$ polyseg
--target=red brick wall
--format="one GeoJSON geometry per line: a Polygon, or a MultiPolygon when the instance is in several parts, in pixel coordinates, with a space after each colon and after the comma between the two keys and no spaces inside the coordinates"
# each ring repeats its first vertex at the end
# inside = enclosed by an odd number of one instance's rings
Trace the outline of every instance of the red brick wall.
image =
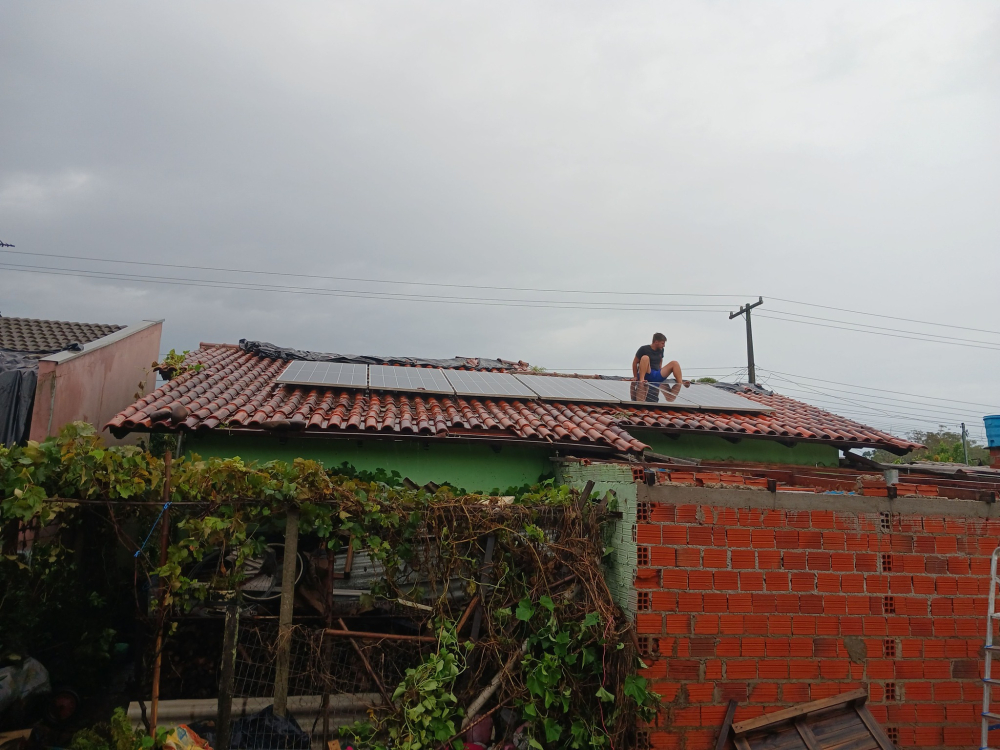
{"type": "Polygon", "coordinates": [[[819,699],[863,686],[869,689],[871,711],[901,747],[978,747],[981,653],[985,633],[990,556],[1000,541],[1000,521],[955,516],[923,517],[893,514],[749,509],[639,502],[637,533],[640,565],[635,583],[638,595],[637,628],[643,648],[649,648],[647,676],[664,699],[665,711],[648,738],[651,747],[699,750],[713,746],[729,698],[738,699],[737,722],[795,703],[819,699]]]}

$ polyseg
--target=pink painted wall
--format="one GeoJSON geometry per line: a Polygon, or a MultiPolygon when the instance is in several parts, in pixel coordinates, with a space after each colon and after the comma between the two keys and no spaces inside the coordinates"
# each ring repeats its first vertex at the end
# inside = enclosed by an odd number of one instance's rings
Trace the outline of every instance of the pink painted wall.
{"type": "MultiPolygon", "coordinates": [[[[80,353],[55,355],[40,361],[31,423],[30,440],[40,440],[57,433],[66,424],[73,421],[89,421],[100,431],[113,416],[134,402],[136,393],[147,394],[155,388],[155,375],[149,367],[158,358],[162,323],[156,322],[114,341],[98,347],[101,340],[91,343],[80,353]]],[[[103,435],[107,444],[135,443],[137,436],[133,435],[117,440],[107,431],[103,435]]]]}

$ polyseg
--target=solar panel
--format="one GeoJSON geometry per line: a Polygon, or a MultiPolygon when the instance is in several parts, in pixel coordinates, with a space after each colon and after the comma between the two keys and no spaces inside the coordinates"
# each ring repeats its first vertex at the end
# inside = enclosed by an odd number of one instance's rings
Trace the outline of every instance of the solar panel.
{"type": "Polygon", "coordinates": [[[450,394],[454,394],[454,389],[448,381],[442,369],[394,366],[373,365],[369,367],[370,388],[375,389],[381,389],[401,391],[419,391],[450,394]]]}
{"type": "Polygon", "coordinates": [[[540,398],[573,401],[618,402],[617,398],[594,386],[589,379],[573,377],[544,376],[536,375],[515,375],[517,379],[536,393],[540,398]]]}
{"type": "Polygon", "coordinates": [[[503,373],[454,370],[445,370],[445,374],[457,394],[462,395],[501,397],[513,397],[534,398],[536,394],[511,374],[503,373]]]}
{"type": "Polygon", "coordinates": [[[742,410],[746,411],[769,412],[774,410],[760,403],[716,387],[709,384],[702,384],[694,383],[688,388],[684,389],[684,396],[697,403],[700,408],[707,409],[742,410]]]}
{"type": "Polygon", "coordinates": [[[618,402],[642,404],[655,404],[685,409],[698,409],[698,403],[686,397],[685,388],[678,389],[675,383],[662,384],[662,388],[653,383],[645,382],[610,380],[593,380],[593,386],[613,396],[618,402]]]}
{"type": "Polygon", "coordinates": [[[368,366],[361,364],[319,362],[305,361],[292,361],[276,379],[277,383],[284,383],[306,385],[339,386],[357,388],[367,388],[368,366]]]}

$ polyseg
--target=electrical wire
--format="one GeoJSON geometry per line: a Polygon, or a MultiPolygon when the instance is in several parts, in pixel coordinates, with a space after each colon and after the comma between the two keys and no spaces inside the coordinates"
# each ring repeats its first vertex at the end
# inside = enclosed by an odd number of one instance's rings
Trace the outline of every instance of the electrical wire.
{"type": "MultiPolygon", "coordinates": [[[[103,258],[91,256],[37,252],[9,249],[0,249],[4,253],[32,256],[97,262],[234,273],[384,284],[511,291],[574,294],[661,297],[665,296],[731,298],[747,298],[759,295],[650,292],[631,290],[572,289],[559,288],[461,284],[427,281],[395,280],[357,277],[296,273],[284,271],[244,269],[237,268],[103,258]]],[[[838,307],[778,297],[768,296],[769,300],[797,305],[927,325],[1000,335],[999,331],[884,314],[838,307]]]]}
{"type": "MultiPolygon", "coordinates": [[[[960,410],[942,411],[935,407],[924,404],[902,403],[889,403],[867,400],[868,394],[862,394],[851,397],[834,394],[777,374],[776,371],[766,371],[770,373],[766,378],[769,383],[772,378],[782,383],[787,383],[800,388],[781,387],[781,391],[808,395],[811,400],[826,404],[833,403],[839,412],[860,413],[867,419],[873,416],[892,419],[914,421],[931,424],[957,425],[964,421],[976,419],[982,415],[960,410]]],[[[985,439],[985,430],[981,432],[985,439]]]]}
{"type": "Polygon", "coordinates": [[[987,346],[972,344],[965,344],[953,341],[930,339],[923,337],[881,332],[813,322],[802,320],[776,317],[771,315],[756,313],[754,317],[781,321],[860,333],[920,341],[926,343],[937,343],[955,346],[995,351],[1000,351],[1000,346],[987,346]]]}
{"type": "Polygon", "coordinates": [[[941,335],[943,334],[925,334],[919,331],[903,330],[899,329],[841,320],[831,319],[772,309],[769,313],[813,320],[818,320],[828,322],[837,323],[882,331],[888,331],[896,333],[910,334],[942,340],[984,344],[1000,346],[1000,342],[977,340],[941,335]]]}
{"type": "MultiPolygon", "coordinates": [[[[660,303],[656,306],[624,307],[614,302],[584,302],[577,300],[530,300],[513,298],[473,297],[417,294],[368,290],[313,287],[300,287],[254,282],[132,274],[76,268],[52,267],[0,262],[0,268],[17,272],[101,279],[116,281],[227,289],[255,292],[273,292],[351,298],[533,308],[538,309],[681,312],[717,312],[729,310],[728,304],[660,303]]],[[[592,290],[456,284],[334,276],[144,261],[123,260],[54,253],[38,253],[0,248],[0,252],[30,256],[169,268],[182,268],[205,271],[416,286],[572,294],[735,299],[741,295],[592,290]]],[[[758,313],[756,317],[861,333],[972,348],[1000,351],[1000,342],[968,339],[807,315],[786,310],[771,309],[758,313]]],[[[776,301],[850,313],[1000,335],[1000,332],[859,311],[781,298],[770,298],[776,301]]]]}
{"type": "Polygon", "coordinates": [[[831,401],[849,404],[868,411],[880,413],[885,416],[916,417],[945,420],[958,417],[971,420],[980,417],[977,413],[940,409],[914,404],[889,403],[869,400],[857,396],[833,394],[787,379],[776,377],[777,382],[791,384],[799,387],[790,389],[785,387],[781,390],[822,396],[831,401]]]}
{"type": "Polygon", "coordinates": [[[715,305],[687,305],[673,308],[664,302],[657,306],[625,307],[611,303],[591,303],[587,304],[571,303],[556,300],[549,302],[535,302],[512,299],[482,298],[483,299],[351,290],[344,290],[309,287],[291,287],[276,285],[254,284],[173,277],[161,277],[90,271],[83,269],[24,267],[17,264],[0,264],[0,268],[16,272],[61,276],[95,278],[107,280],[147,283],[206,288],[228,289],[242,291],[302,294],[306,295],[416,302],[544,309],[590,310],[614,312],[622,311],[633,312],[725,312],[726,307],[715,305]]]}
{"type": "Polygon", "coordinates": [[[793,300],[770,296],[767,299],[785,303],[812,307],[856,314],[914,323],[944,327],[975,332],[995,334],[1000,336],[1000,331],[976,328],[923,320],[849,309],[793,300]]]}
{"type": "Polygon", "coordinates": [[[685,293],[651,292],[601,290],[570,290],[566,289],[462,284],[435,282],[400,280],[395,280],[271,271],[166,263],[158,262],[111,259],[61,254],[0,250],[0,252],[42,257],[112,263],[222,272],[330,280],[385,284],[477,289],[499,291],[539,292],[546,293],[652,296],[700,297],[721,298],[740,298],[748,295],[685,293]]]}
{"type": "Polygon", "coordinates": [[[901,392],[894,390],[878,388],[816,378],[799,374],[761,368],[768,372],[806,380],[843,386],[886,393],[890,393],[928,400],[937,401],[949,402],[1000,410],[1000,406],[978,402],[973,402],[901,392]]]}

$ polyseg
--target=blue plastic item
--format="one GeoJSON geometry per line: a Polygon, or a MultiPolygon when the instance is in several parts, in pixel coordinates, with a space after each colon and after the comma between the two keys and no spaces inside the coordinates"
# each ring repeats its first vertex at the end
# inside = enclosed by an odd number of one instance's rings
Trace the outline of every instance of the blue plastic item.
{"type": "Polygon", "coordinates": [[[983,416],[986,431],[988,447],[993,448],[1000,447],[1000,415],[983,416]]]}

